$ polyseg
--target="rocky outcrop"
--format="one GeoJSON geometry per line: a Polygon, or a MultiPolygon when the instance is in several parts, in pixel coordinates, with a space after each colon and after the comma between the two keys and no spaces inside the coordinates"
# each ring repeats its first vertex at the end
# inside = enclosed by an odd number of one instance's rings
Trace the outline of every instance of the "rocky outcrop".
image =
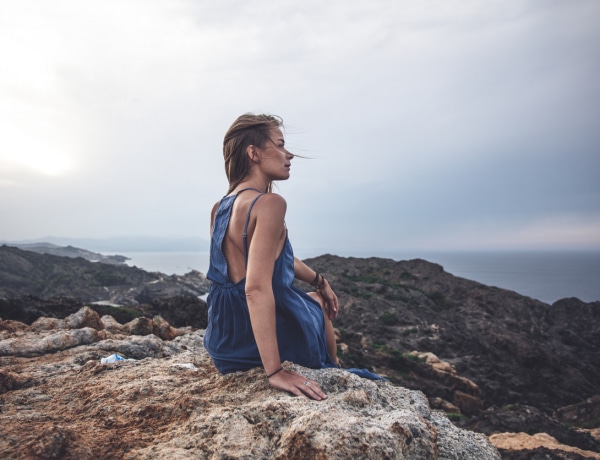
{"type": "Polygon", "coordinates": [[[519,403],[536,407],[550,413],[560,407],[578,402],[597,393],[600,371],[600,302],[586,304],[575,299],[564,299],[551,306],[507,290],[487,286],[446,273],[441,266],[421,260],[399,261],[375,258],[363,259],[323,256],[306,261],[313,267],[327,276],[340,298],[341,312],[335,325],[341,332],[341,340],[355,344],[343,358],[350,365],[352,361],[371,360],[380,349],[379,371],[402,383],[407,377],[401,372],[396,372],[390,359],[387,366],[383,358],[415,351],[423,353],[430,352],[452,365],[458,374],[476,383],[487,406],[502,406],[519,403]],[[361,336],[360,343],[352,337],[353,333],[361,336]]]}
{"type": "Polygon", "coordinates": [[[387,383],[365,380],[339,369],[317,370],[304,369],[289,363],[284,364],[319,382],[329,397],[321,402],[295,397],[271,388],[260,369],[220,377],[201,344],[202,330],[181,329],[173,340],[163,340],[156,335],[130,336],[132,328],[121,327],[112,319],[95,317],[95,312],[86,309],[61,322],[39,320],[35,326],[0,320],[0,328],[10,336],[0,341],[0,391],[2,419],[0,442],[0,458],[70,458],[87,459],[118,458],[140,459],[169,458],[379,458],[500,459],[499,454],[484,436],[455,427],[442,412],[431,411],[424,394],[387,383]],[[96,331],[94,338],[75,342],[51,339],[54,335],[71,333],[71,337],[91,335],[86,330],[96,331]],[[99,364],[100,357],[116,352],[133,359],[110,364],[99,364]],[[55,343],[54,348],[48,350],[47,343],[55,343]]]}
{"type": "Polygon", "coordinates": [[[81,300],[70,297],[57,297],[45,300],[31,295],[24,295],[18,298],[0,298],[0,317],[25,323],[30,324],[40,317],[46,317],[63,318],[76,312],[85,305],[81,300]]]}
{"type": "MultiPolygon", "coordinates": [[[[344,367],[366,367],[386,376],[396,385],[425,393],[431,408],[444,411],[455,425],[491,435],[506,432],[528,434],[547,433],[559,443],[584,451],[600,451],[597,383],[600,379],[600,302],[585,303],[575,299],[565,299],[550,305],[511,292],[455,277],[445,272],[441,266],[420,260],[395,262],[387,259],[360,259],[323,256],[307,262],[326,275],[338,293],[342,310],[335,324],[338,332],[339,356],[344,367]]],[[[119,344],[141,342],[128,351],[143,357],[140,346],[154,346],[159,356],[158,342],[173,339],[180,327],[204,328],[206,324],[206,304],[196,296],[180,295],[161,280],[160,274],[150,274],[152,280],[135,290],[137,299],[145,302],[120,307],[100,304],[88,305],[101,316],[102,325],[69,328],[62,320],[83,308],[81,300],[64,297],[45,300],[30,296],[0,302],[0,316],[36,326],[26,331],[16,321],[4,321],[0,331],[0,339],[5,340],[21,337],[29,348],[22,355],[42,359],[32,351],[43,344],[56,354],[64,342],[74,349],[80,346],[95,348],[99,344],[115,344],[115,337],[141,334],[119,344]],[[54,337],[40,341],[36,334],[53,329],[54,337]],[[41,313],[54,318],[35,321],[41,313]]],[[[501,449],[504,458],[527,458],[526,453],[543,458],[549,446],[532,451],[508,452],[501,449]]],[[[192,273],[191,280],[177,279],[177,283],[187,289],[203,277],[192,273]]]]}
{"type": "MultiPolygon", "coordinates": [[[[74,298],[86,303],[101,302],[117,305],[134,305],[172,296],[192,296],[197,297],[206,294],[208,287],[208,282],[200,272],[194,271],[182,276],[176,275],[169,276],[159,273],[150,273],[135,267],[94,263],[82,258],[70,258],[32,252],[4,245],[0,247],[0,299],[19,299],[25,297],[31,297],[45,300],[55,298],[74,298]]],[[[6,313],[0,309],[0,316],[7,318],[6,313]]],[[[5,306],[0,303],[0,308],[10,308],[5,306]]]]}
{"type": "MultiPolygon", "coordinates": [[[[31,357],[57,352],[84,345],[96,344],[101,341],[112,340],[126,335],[145,336],[154,336],[142,341],[147,347],[152,341],[156,342],[156,337],[165,340],[171,340],[184,333],[172,327],[162,319],[137,318],[122,326],[109,316],[99,317],[97,313],[88,307],[84,307],[79,311],[63,320],[54,318],[39,318],[30,326],[13,321],[0,321],[0,331],[4,330],[0,342],[0,356],[8,356],[31,357]]],[[[141,355],[139,351],[133,352],[129,348],[125,354],[135,357],[141,355]]],[[[140,342],[139,338],[133,339],[129,342],[140,342]]],[[[125,352],[119,348],[118,352],[125,352]]]]}
{"type": "Polygon", "coordinates": [[[147,316],[160,316],[168,322],[176,327],[182,327],[189,326],[195,328],[203,329],[207,327],[208,309],[206,302],[198,297],[192,296],[179,296],[157,298],[152,300],[150,304],[143,304],[138,307],[141,312],[147,316]]]}
{"type": "MultiPolygon", "coordinates": [[[[307,260],[308,264],[326,276],[338,294],[342,311],[335,325],[340,331],[340,358],[344,366],[368,367],[404,387],[421,390],[427,395],[432,406],[446,411],[456,424],[489,434],[506,431],[525,432],[531,435],[545,431],[561,442],[583,450],[600,451],[600,443],[588,432],[577,432],[552,416],[562,407],[579,403],[597,394],[600,378],[600,302],[585,303],[575,299],[565,299],[549,305],[507,290],[487,286],[446,273],[441,266],[421,260],[399,261],[375,258],[361,259],[325,256],[307,260]],[[431,353],[442,362],[438,367],[427,358],[431,353]],[[518,407],[528,407],[534,410],[514,410],[518,407]],[[445,367],[449,372],[439,372],[445,367]]],[[[596,418],[584,424],[575,421],[574,426],[591,430],[600,426],[600,419],[596,418]]]]}
{"type": "MultiPolygon", "coordinates": [[[[500,408],[490,408],[483,412],[476,420],[471,423],[470,428],[476,431],[484,433],[490,436],[501,433],[520,434],[531,436],[535,436],[543,433],[553,438],[555,443],[561,443],[581,450],[599,452],[600,440],[595,438],[588,430],[571,428],[575,426],[562,423],[554,417],[546,414],[535,407],[519,405],[511,405],[500,408]]],[[[507,434],[507,439],[511,438],[507,434]]]]}
{"type": "Polygon", "coordinates": [[[559,459],[570,460],[589,460],[591,459],[600,460],[600,453],[584,450],[560,443],[554,438],[546,433],[538,433],[531,435],[524,433],[502,433],[493,435],[490,438],[491,442],[502,452],[503,458],[513,460],[559,459]]]}
{"type": "Polygon", "coordinates": [[[559,409],[553,414],[561,423],[573,426],[578,426],[580,425],[592,427],[597,425],[600,420],[600,394],[599,394],[573,405],[570,405],[559,409]]]}

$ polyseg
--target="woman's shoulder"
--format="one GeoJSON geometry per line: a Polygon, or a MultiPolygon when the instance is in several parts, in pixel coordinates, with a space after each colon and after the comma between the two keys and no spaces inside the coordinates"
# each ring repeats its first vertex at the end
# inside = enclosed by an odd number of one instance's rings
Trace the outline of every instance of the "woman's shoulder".
{"type": "Polygon", "coordinates": [[[264,207],[273,207],[286,209],[287,205],[286,201],[283,196],[275,193],[265,193],[260,195],[260,200],[259,198],[256,202],[257,205],[260,204],[264,207]]]}
{"type": "Polygon", "coordinates": [[[287,204],[285,200],[281,195],[273,193],[266,193],[261,195],[254,203],[253,212],[258,219],[262,216],[274,217],[278,216],[282,218],[285,216],[287,208],[287,204]]]}

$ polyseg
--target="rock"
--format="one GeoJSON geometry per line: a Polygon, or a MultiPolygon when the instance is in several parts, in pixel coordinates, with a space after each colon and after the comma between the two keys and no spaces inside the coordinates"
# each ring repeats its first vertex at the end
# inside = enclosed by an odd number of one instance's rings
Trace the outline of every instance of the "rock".
{"type": "Polygon", "coordinates": [[[442,410],[447,413],[459,414],[461,412],[459,408],[453,404],[439,397],[430,398],[430,404],[432,408],[442,410]]]}
{"type": "Polygon", "coordinates": [[[62,459],[66,449],[67,442],[72,440],[69,430],[53,428],[46,432],[43,432],[33,436],[24,446],[29,458],[50,459],[62,459]]]}
{"type": "Polygon", "coordinates": [[[101,316],[101,320],[105,330],[113,334],[125,334],[126,331],[123,325],[117,321],[113,317],[109,315],[101,316]]]}
{"type": "Polygon", "coordinates": [[[600,451],[600,443],[587,432],[576,430],[562,423],[534,407],[523,405],[513,405],[502,408],[488,408],[473,422],[467,426],[471,429],[490,435],[500,432],[534,434],[545,433],[554,438],[560,443],[584,450],[600,451]]]}
{"type": "Polygon", "coordinates": [[[206,302],[196,296],[191,296],[178,296],[159,298],[153,300],[150,305],[146,305],[142,306],[143,311],[146,315],[153,316],[160,316],[175,327],[185,327],[189,326],[200,329],[206,329],[208,322],[208,308],[206,302]]]}
{"type": "MultiPolygon", "coordinates": [[[[2,410],[3,427],[0,439],[0,454],[10,453],[11,458],[145,459],[166,458],[376,458],[500,459],[498,452],[483,435],[455,427],[441,412],[432,411],[424,395],[386,382],[365,380],[340,369],[310,370],[288,363],[283,365],[318,381],[329,397],[321,402],[293,396],[270,387],[261,369],[220,376],[202,346],[202,331],[189,329],[171,341],[165,341],[153,334],[142,336],[120,336],[23,359],[17,355],[1,358],[2,410]],[[97,357],[115,352],[138,360],[102,365],[97,357]]],[[[70,330],[26,332],[40,343],[56,342],[53,336],[65,337],[80,331],[91,331],[99,335],[111,335],[107,328],[99,331],[88,327],[70,330]]]]}
{"type": "Polygon", "coordinates": [[[169,276],[160,274],[159,279],[144,285],[140,292],[136,296],[136,300],[142,304],[147,303],[149,304],[158,299],[181,297],[197,297],[207,292],[209,287],[209,283],[202,273],[193,270],[185,275],[173,275],[169,276]]]}
{"type": "Polygon", "coordinates": [[[81,300],[70,297],[55,297],[45,300],[30,294],[13,297],[7,297],[3,298],[0,294],[0,316],[6,319],[15,320],[28,324],[32,324],[37,319],[41,317],[63,318],[77,311],[84,306],[81,300]]]}
{"type": "Polygon", "coordinates": [[[0,249],[0,314],[3,318],[20,320],[29,324],[41,316],[53,316],[62,318],[80,309],[74,308],[67,312],[64,305],[49,305],[47,299],[71,297],[87,303],[105,301],[118,305],[134,305],[139,302],[135,298],[146,292],[146,297],[152,300],[157,296],[163,297],[169,293],[199,296],[207,292],[208,282],[200,272],[193,271],[184,276],[168,276],[158,273],[150,273],[135,267],[120,264],[114,265],[91,262],[82,258],[61,257],[49,254],[41,254],[3,245],[0,249]]]}
{"type": "Polygon", "coordinates": [[[48,353],[53,353],[57,351],[97,342],[106,338],[104,331],[100,331],[90,328],[83,328],[74,330],[53,332],[49,335],[41,337],[8,339],[0,341],[0,356],[17,356],[30,357],[48,353]]]}
{"type": "Polygon", "coordinates": [[[144,317],[140,317],[135,319],[124,325],[124,329],[130,334],[135,335],[148,335],[153,333],[154,329],[154,324],[152,320],[148,318],[144,317]]]}
{"type": "Polygon", "coordinates": [[[107,356],[113,353],[117,353],[129,359],[143,360],[145,358],[163,358],[178,353],[180,349],[177,345],[171,342],[164,341],[155,335],[152,334],[144,336],[133,336],[121,339],[107,339],[97,343],[88,349],[95,352],[99,356],[107,356]]]}
{"type": "Polygon", "coordinates": [[[65,324],[71,329],[75,329],[87,327],[99,330],[105,329],[102,322],[98,313],[88,307],[83,307],[83,308],[65,318],[65,324]]]}
{"type": "Polygon", "coordinates": [[[0,368],[0,394],[2,394],[14,390],[23,386],[29,382],[29,377],[21,373],[17,373],[1,369],[0,368]]]}
{"type": "MultiPolygon", "coordinates": [[[[477,384],[484,408],[520,404],[534,406],[549,414],[560,408],[597,394],[600,380],[600,302],[585,303],[575,299],[564,299],[551,305],[512,292],[456,277],[444,271],[441,266],[422,260],[395,261],[390,259],[341,257],[325,255],[305,261],[313,268],[326,276],[337,294],[340,302],[340,314],[334,325],[342,332],[342,340],[350,349],[340,357],[345,366],[372,367],[398,383],[413,388],[421,388],[430,398],[437,397],[450,401],[456,379],[445,380],[441,374],[428,372],[419,364],[408,363],[402,356],[415,350],[420,353],[432,353],[454,368],[457,375],[477,384]],[[366,344],[354,345],[353,334],[360,334],[366,344]]],[[[463,381],[460,391],[477,396],[465,387],[463,381]]]]}
{"type": "Polygon", "coordinates": [[[480,414],[483,405],[481,399],[479,398],[463,392],[457,389],[454,393],[454,397],[453,404],[460,408],[460,413],[467,415],[476,415],[480,414]]]}
{"type": "Polygon", "coordinates": [[[480,391],[478,386],[471,380],[457,375],[455,368],[449,363],[442,360],[436,355],[430,352],[423,352],[413,351],[409,354],[425,361],[426,364],[430,366],[434,373],[438,374],[440,380],[444,381],[452,390],[452,397],[453,401],[452,406],[457,408],[459,413],[471,416],[478,415],[483,407],[483,402],[480,397],[480,391]]]}
{"type": "Polygon", "coordinates": [[[596,395],[576,404],[560,408],[553,414],[556,419],[565,424],[578,426],[585,425],[592,427],[593,424],[600,425],[600,395],[596,395]]]}
{"type": "Polygon", "coordinates": [[[104,326],[98,314],[93,310],[88,307],[84,307],[76,312],[68,316],[64,319],[41,317],[34,321],[29,328],[29,330],[37,332],[61,329],[80,329],[86,327],[98,330],[104,329],[104,326]]]}
{"type": "Polygon", "coordinates": [[[163,340],[169,341],[172,340],[178,336],[184,333],[173,327],[168,323],[159,317],[153,319],[153,334],[159,337],[163,340]]]}
{"type": "Polygon", "coordinates": [[[12,336],[19,332],[26,330],[28,327],[27,325],[18,321],[10,320],[4,320],[0,319],[0,340],[3,340],[12,336]]]}
{"type": "MultiPolygon", "coordinates": [[[[29,357],[52,353],[84,345],[90,345],[104,340],[103,344],[98,347],[106,350],[106,343],[113,343],[108,349],[123,353],[130,357],[138,359],[148,356],[164,356],[163,350],[163,340],[171,340],[184,334],[185,330],[180,330],[172,327],[162,319],[152,320],[148,318],[138,318],[122,326],[110,317],[99,318],[95,311],[85,307],[78,312],[63,320],[52,318],[39,318],[31,326],[18,330],[13,327],[13,333],[7,338],[0,340],[0,356],[25,356],[29,357]],[[136,335],[151,336],[146,341],[133,338],[126,342],[127,346],[114,344],[124,335],[136,335]],[[140,350],[140,344],[147,349],[146,352],[140,350]]],[[[1,321],[0,326],[6,329],[6,321],[1,321]]]]}
{"type": "Polygon", "coordinates": [[[580,449],[559,443],[556,439],[545,433],[538,433],[531,435],[524,433],[501,433],[490,436],[490,440],[502,453],[506,452],[507,456],[502,458],[521,458],[525,459],[538,458],[585,459],[595,459],[600,460],[600,453],[580,449]]]}
{"type": "Polygon", "coordinates": [[[63,319],[43,317],[40,317],[33,322],[29,328],[30,331],[38,332],[47,331],[66,328],[65,323],[63,319]]]}
{"type": "MultiPolygon", "coordinates": [[[[600,450],[592,430],[598,430],[594,403],[583,403],[597,395],[600,378],[600,302],[584,303],[577,299],[564,299],[550,305],[507,291],[452,276],[440,266],[422,260],[400,261],[376,258],[362,259],[326,256],[308,261],[312,267],[325,274],[338,294],[342,311],[336,323],[340,358],[344,367],[365,367],[385,376],[401,387],[425,392],[432,407],[447,411],[456,425],[489,434],[512,431],[529,433],[546,432],[562,443],[585,450],[600,450]],[[589,431],[577,431],[564,423],[589,431]]],[[[133,301],[149,282],[157,285],[144,291],[150,303],[120,307],[108,303],[88,305],[100,315],[111,315],[114,321],[102,319],[99,341],[86,345],[59,334],[51,345],[54,354],[67,354],[83,347],[86,351],[73,358],[78,365],[117,352],[139,359],[170,356],[179,346],[200,350],[201,344],[188,340],[191,332],[180,327],[204,328],[206,321],[206,304],[195,295],[178,295],[198,288],[204,277],[199,274],[174,278],[156,273],[110,271],[110,267],[97,272],[77,261],[68,263],[68,269],[61,267],[56,259],[33,259],[11,250],[0,253],[0,336],[0,351],[29,344],[29,353],[42,353],[48,341],[39,340],[42,334],[48,335],[75,331],[62,319],[77,312],[84,305],[66,297],[43,301],[43,295],[98,292],[109,293],[109,298],[133,301]],[[8,290],[18,288],[15,276],[22,281],[31,275],[39,297],[1,298],[8,290]],[[53,319],[41,320],[30,328],[23,327],[23,323],[30,324],[45,310],[53,319]],[[129,337],[130,333],[147,334],[136,338],[129,337]],[[129,284],[118,285],[123,276],[129,284]],[[145,318],[123,326],[139,316],[145,318]]]]}

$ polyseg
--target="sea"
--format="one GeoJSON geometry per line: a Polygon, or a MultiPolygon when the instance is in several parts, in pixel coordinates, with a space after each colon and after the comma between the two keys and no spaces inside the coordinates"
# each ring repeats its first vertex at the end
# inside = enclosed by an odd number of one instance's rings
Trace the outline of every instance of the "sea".
{"type": "MultiPolygon", "coordinates": [[[[408,252],[388,254],[370,254],[373,256],[390,258],[396,260],[422,259],[442,265],[445,271],[459,277],[469,279],[486,285],[507,289],[532,298],[551,304],[562,298],[575,297],[585,302],[600,301],[600,251],[494,251],[460,252],[456,251],[432,252],[408,252]]],[[[129,257],[128,264],[149,271],[182,275],[192,270],[197,270],[206,274],[209,264],[209,252],[130,252],[120,254],[129,257]]],[[[320,255],[307,251],[295,253],[299,258],[303,259],[320,255]]],[[[364,254],[343,254],[336,254],[342,256],[369,257],[364,254]]]]}

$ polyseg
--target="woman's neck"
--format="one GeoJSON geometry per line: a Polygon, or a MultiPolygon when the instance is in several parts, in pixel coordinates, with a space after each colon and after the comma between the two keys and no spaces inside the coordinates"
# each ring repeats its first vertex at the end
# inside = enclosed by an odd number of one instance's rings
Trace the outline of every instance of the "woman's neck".
{"type": "Polygon", "coordinates": [[[266,192],[270,191],[270,182],[255,180],[246,180],[237,185],[231,192],[233,194],[245,189],[253,189],[257,190],[261,192],[266,192]]]}

